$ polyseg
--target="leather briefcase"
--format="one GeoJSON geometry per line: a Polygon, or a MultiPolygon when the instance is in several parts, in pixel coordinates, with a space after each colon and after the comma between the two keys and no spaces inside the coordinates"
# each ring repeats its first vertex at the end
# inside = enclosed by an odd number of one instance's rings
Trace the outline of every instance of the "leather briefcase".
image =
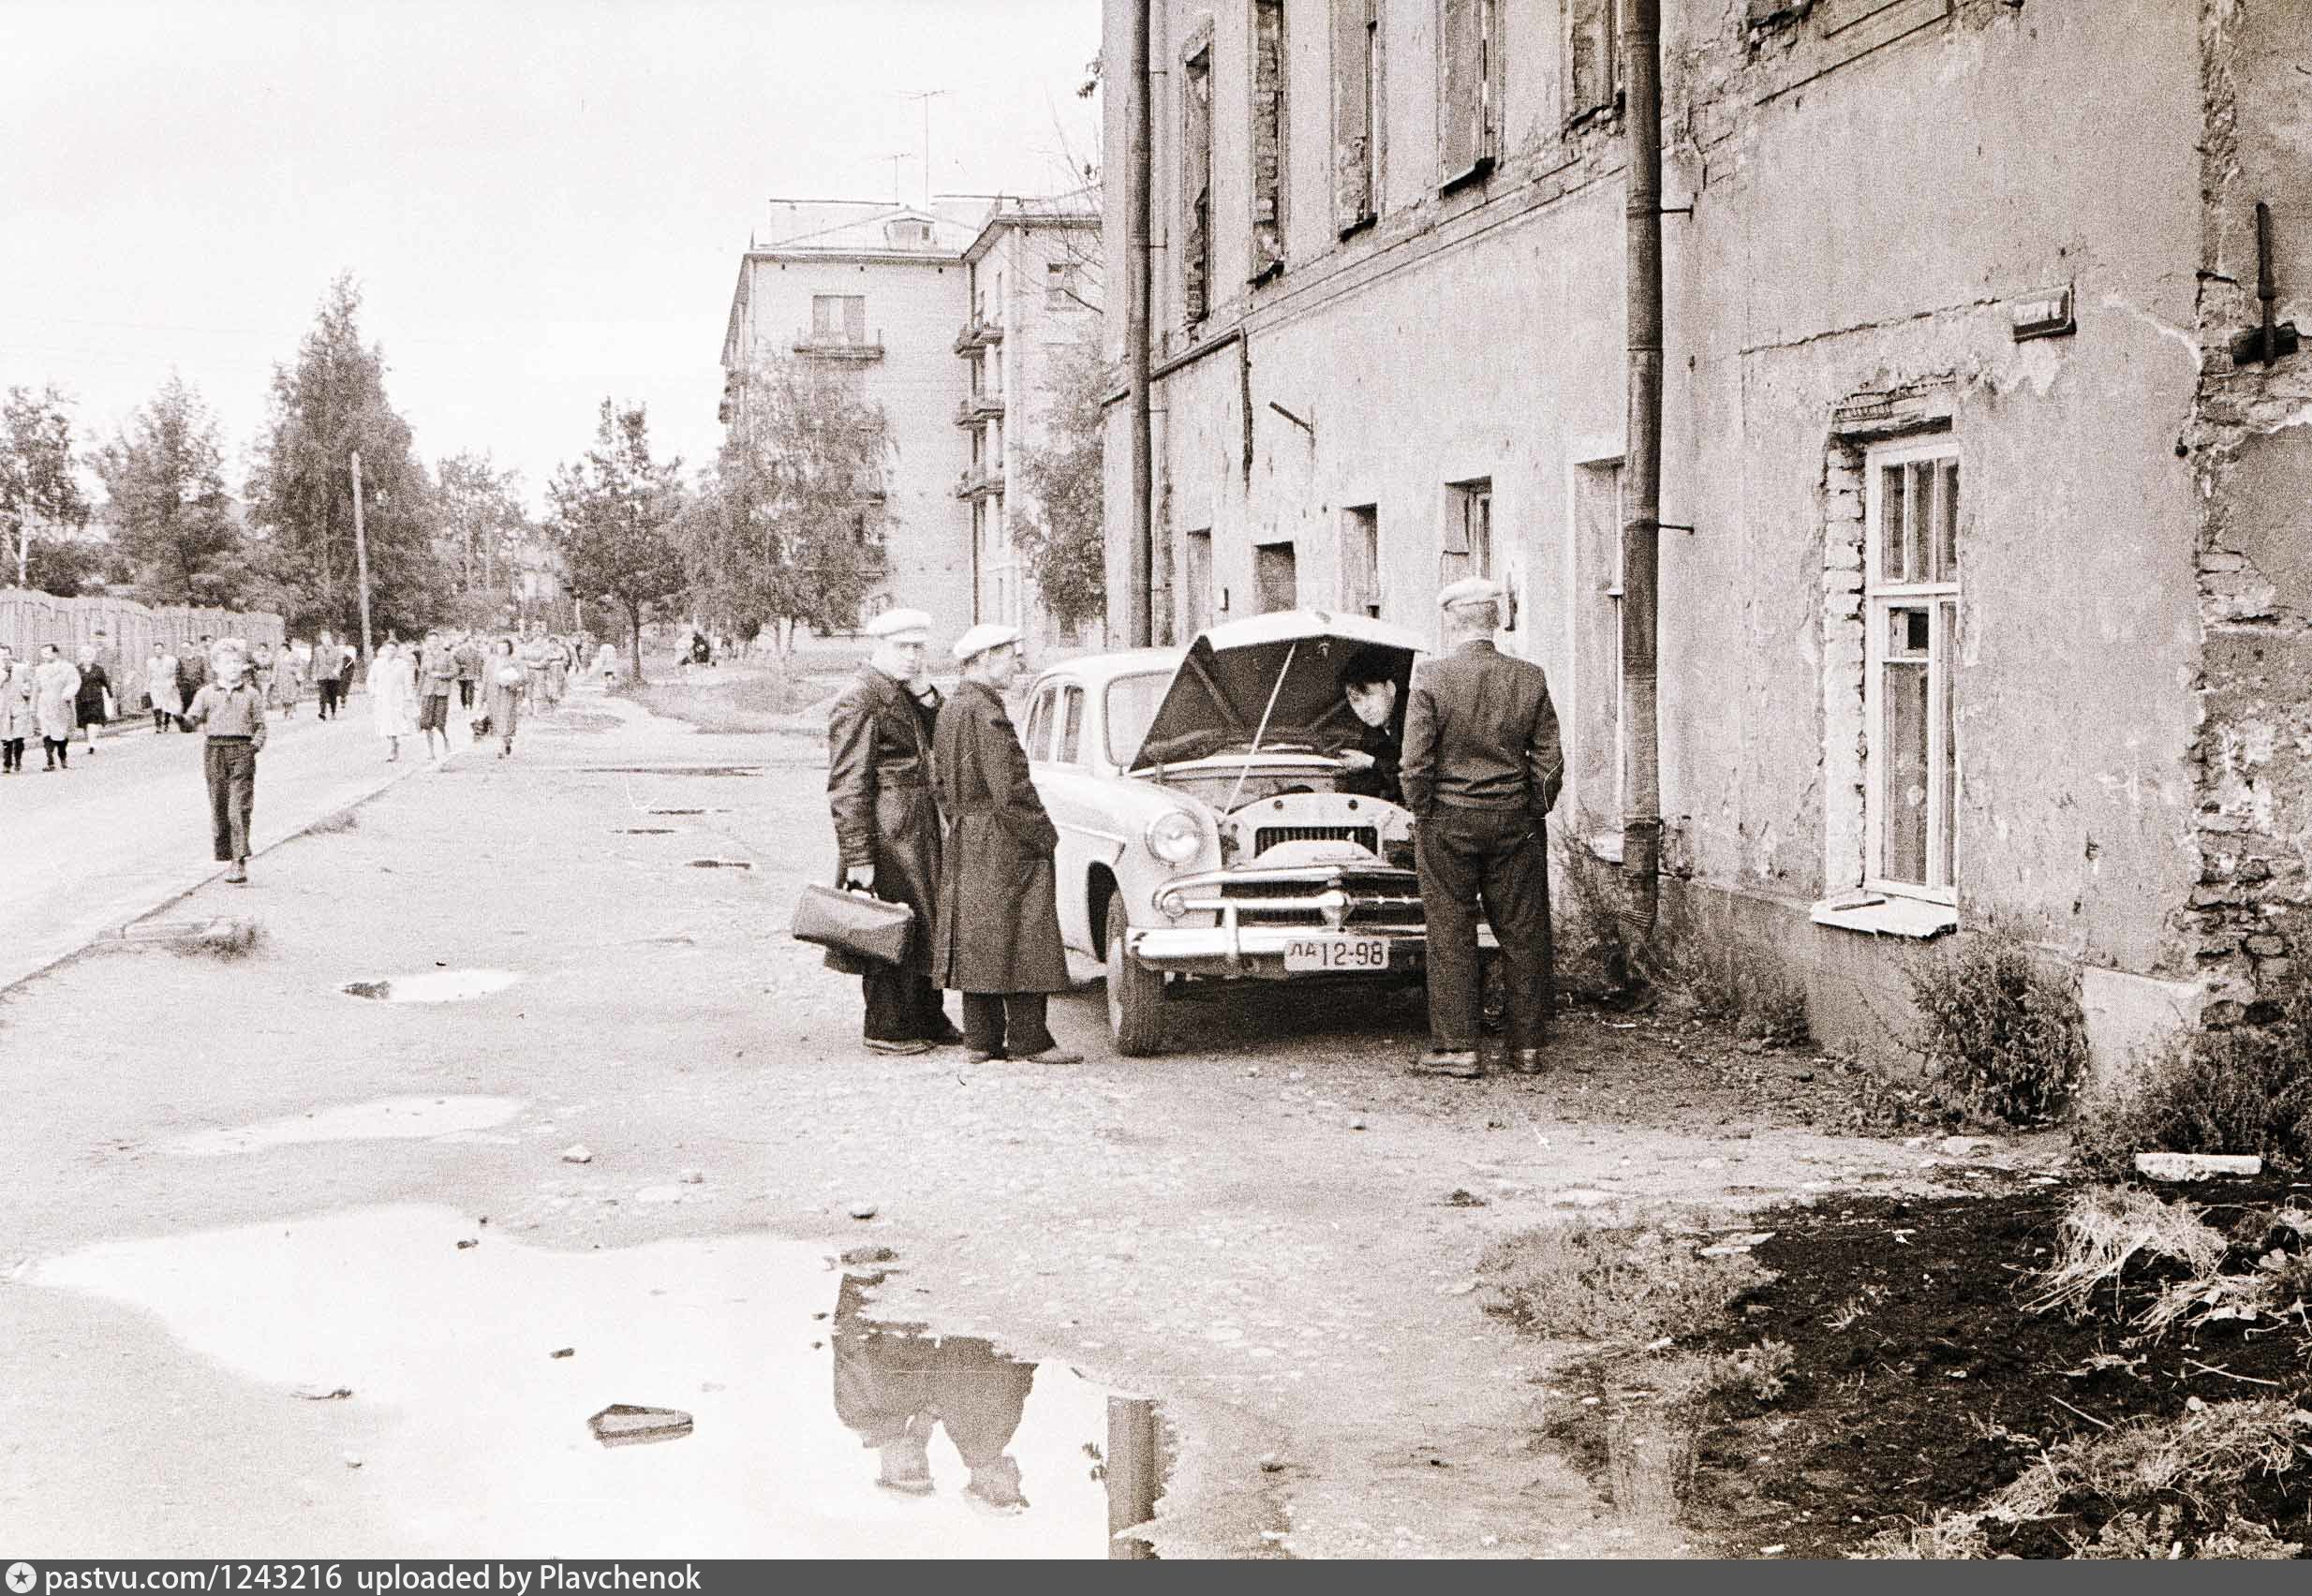
{"type": "Polygon", "coordinates": [[[863,890],[839,888],[812,883],[806,885],[794,907],[791,933],[799,940],[819,945],[847,958],[896,965],[905,961],[916,916],[908,905],[879,898],[863,890]]]}

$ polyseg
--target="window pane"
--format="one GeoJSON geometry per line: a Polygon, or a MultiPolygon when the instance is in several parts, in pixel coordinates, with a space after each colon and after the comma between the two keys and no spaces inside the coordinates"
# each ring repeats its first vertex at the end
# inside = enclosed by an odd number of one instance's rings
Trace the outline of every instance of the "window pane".
{"type": "Polygon", "coordinates": [[[1939,463],[1940,484],[1936,498],[1936,515],[1934,526],[1934,581],[1957,582],[1956,538],[1959,472],[1959,463],[1953,458],[1939,463]]]}
{"type": "Polygon", "coordinates": [[[1956,654],[1956,605],[1937,606],[1938,651],[1942,663],[1937,681],[1941,729],[1940,761],[1936,776],[1939,791],[1940,869],[1934,886],[1949,887],[1955,881],[1955,820],[1957,781],[1956,767],[1955,706],[1951,665],[1956,654]]]}
{"type": "MultiPolygon", "coordinates": [[[[1024,750],[1030,760],[1043,760],[1046,754],[1045,742],[1050,726],[1053,693],[1047,690],[1036,698],[1030,713],[1024,750]]],[[[998,584],[999,605],[1002,604],[1003,584],[1000,576],[998,584]]]]}
{"type": "Polygon", "coordinates": [[[1927,659],[1930,648],[1930,628],[1928,612],[1923,608],[1893,608],[1888,611],[1888,630],[1886,640],[1886,656],[1890,659],[1927,659]]]}
{"type": "Polygon", "coordinates": [[[1879,571],[1881,580],[1894,584],[1905,580],[1906,561],[1904,550],[1905,506],[1904,502],[1905,472],[1900,465],[1882,467],[1881,481],[1879,571]]]}
{"type": "Polygon", "coordinates": [[[1075,763],[1079,757],[1081,726],[1084,704],[1082,689],[1069,688],[1066,694],[1064,715],[1058,758],[1061,763],[1075,763]]]}
{"type": "Polygon", "coordinates": [[[1928,796],[1929,671],[1922,663],[1889,663],[1882,667],[1882,709],[1886,741],[1886,766],[1882,789],[1885,809],[1882,869],[1888,880],[1927,885],[1928,796]]]}
{"type": "Polygon", "coordinates": [[[847,341],[853,344],[866,344],[866,316],[864,296],[846,296],[844,303],[844,334],[847,341]]]}

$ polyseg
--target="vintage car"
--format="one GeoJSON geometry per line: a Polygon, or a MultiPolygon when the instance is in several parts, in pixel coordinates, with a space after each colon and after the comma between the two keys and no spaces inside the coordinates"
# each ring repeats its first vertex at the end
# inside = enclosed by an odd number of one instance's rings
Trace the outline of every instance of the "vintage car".
{"type": "Polygon", "coordinates": [[[1185,982],[1244,980],[1418,982],[1426,962],[1425,921],[1412,856],[1413,817],[1398,804],[1339,791],[1359,729],[1338,678],[1350,655],[1371,646],[1392,658],[1401,703],[1420,643],[1409,630],[1365,617],[1298,611],[1263,614],[1212,628],[1184,650],[1141,650],[1078,658],[1045,670],[1029,688],[1023,735],[1035,783],[1058,831],[1058,909],[1064,941],[1105,964],[1108,1019],[1119,1052],[1140,1057],[1163,1050],[1167,997],[1185,982]]]}

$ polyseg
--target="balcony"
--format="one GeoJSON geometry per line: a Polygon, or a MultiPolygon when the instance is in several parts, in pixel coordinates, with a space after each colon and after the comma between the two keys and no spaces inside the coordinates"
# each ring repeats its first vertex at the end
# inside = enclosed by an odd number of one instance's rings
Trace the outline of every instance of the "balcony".
{"type": "Polygon", "coordinates": [[[1001,322],[976,314],[958,333],[954,345],[956,354],[964,355],[974,349],[992,347],[1002,342],[1004,333],[1001,322]]]}
{"type": "Polygon", "coordinates": [[[863,335],[854,338],[840,331],[823,331],[807,328],[797,331],[793,341],[793,349],[795,354],[810,359],[851,363],[868,363],[883,360],[885,351],[880,329],[869,342],[863,335]]]}
{"type": "Polygon", "coordinates": [[[1000,462],[970,467],[959,477],[955,492],[959,499],[975,499],[1004,491],[1004,475],[1000,462]]]}
{"type": "Polygon", "coordinates": [[[1005,413],[1005,401],[1002,392],[982,392],[968,395],[959,403],[955,415],[955,424],[966,427],[977,426],[990,420],[1000,418],[1005,413]]]}

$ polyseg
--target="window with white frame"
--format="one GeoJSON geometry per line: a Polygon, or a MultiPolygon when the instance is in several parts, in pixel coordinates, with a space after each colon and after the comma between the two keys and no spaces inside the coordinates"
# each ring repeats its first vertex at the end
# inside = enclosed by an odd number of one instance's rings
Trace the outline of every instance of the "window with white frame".
{"type": "Polygon", "coordinates": [[[1875,890],[1955,905],[1955,812],[1959,783],[1953,686],[1961,588],[1958,563],[1960,459],[1955,442],[1946,437],[1875,448],[1866,454],[1865,624],[1865,723],[1868,741],[1866,801],[1866,885],[1875,890]]]}

